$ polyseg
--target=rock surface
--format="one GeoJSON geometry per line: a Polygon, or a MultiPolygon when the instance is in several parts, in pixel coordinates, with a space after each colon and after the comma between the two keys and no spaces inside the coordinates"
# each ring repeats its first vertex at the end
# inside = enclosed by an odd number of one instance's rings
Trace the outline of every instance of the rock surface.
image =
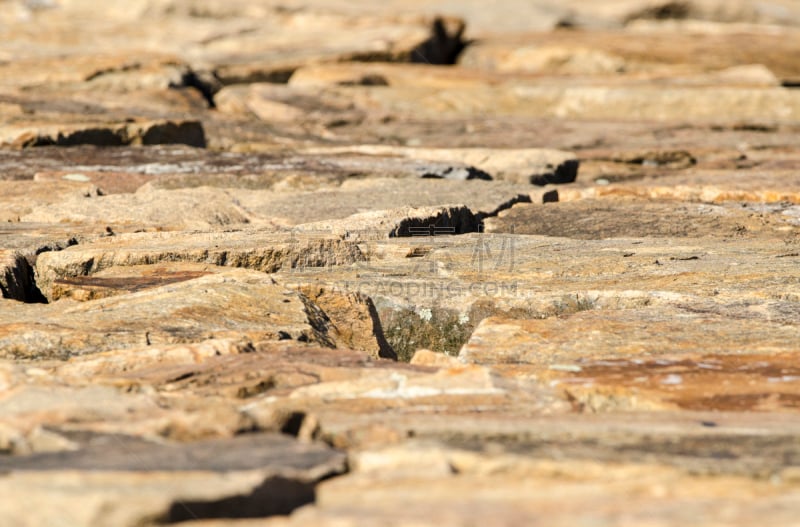
{"type": "Polygon", "coordinates": [[[342,0],[150,0],[143,2],[68,0],[0,0],[0,525],[149,526],[177,523],[188,526],[739,525],[796,525],[800,494],[800,239],[799,6],[790,0],[694,0],[690,2],[510,0],[492,8],[476,0],[355,2],[342,0]]]}

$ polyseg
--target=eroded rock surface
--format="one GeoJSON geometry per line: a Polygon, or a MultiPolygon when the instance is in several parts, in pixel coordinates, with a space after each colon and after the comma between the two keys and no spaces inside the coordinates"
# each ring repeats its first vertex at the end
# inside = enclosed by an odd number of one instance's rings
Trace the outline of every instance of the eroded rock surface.
{"type": "Polygon", "coordinates": [[[741,525],[796,525],[800,492],[800,238],[799,7],[790,0],[693,0],[689,2],[512,0],[493,7],[477,0],[356,2],[341,0],[151,0],[134,4],[117,0],[0,0],[0,524],[32,526],[186,526],[741,525]]]}

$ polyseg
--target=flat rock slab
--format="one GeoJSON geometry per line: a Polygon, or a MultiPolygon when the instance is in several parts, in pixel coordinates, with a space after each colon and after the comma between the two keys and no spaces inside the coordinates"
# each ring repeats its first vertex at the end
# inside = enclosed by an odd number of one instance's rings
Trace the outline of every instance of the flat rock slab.
{"type": "Polygon", "coordinates": [[[800,203],[800,180],[795,173],[780,169],[771,170],[765,166],[765,171],[754,174],[750,171],[690,170],[685,173],[673,173],[665,177],[647,177],[625,184],[593,185],[582,188],[563,188],[559,198],[564,201],[606,197],[682,201],[723,204],[727,202],[777,204],[784,202],[795,204],[800,203]]]}
{"type": "Polygon", "coordinates": [[[285,266],[321,267],[354,263],[366,259],[356,244],[329,236],[304,236],[299,233],[292,237],[284,233],[254,230],[225,232],[221,231],[157,233],[135,233],[103,238],[91,244],[76,246],[74,251],[61,251],[42,254],[37,260],[37,285],[46,296],[51,295],[52,281],[57,278],[82,276],[94,273],[113,266],[126,266],[180,261],[234,267],[244,267],[268,273],[274,272],[285,266]]]}
{"type": "Polygon", "coordinates": [[[81,470],[151,472],[158,471],[199,471],[222,472],[248,471],[255,469],[267,470],[277,474],[297,474],[308,471],[308,480],[324,475],[335,468],[342,469],[343,456],[321,445],[311,445],[298,443],[285,435],[247,434],[224,440],[213,440],[183,444],[160,444],[122,436],[112,437],[90,437],[79,450],[57,453],[46,453],[24,456],[5,456],[0,462],[0,472],[81,470]]]}
{"type": "Polygon", "coordinates": [[[471,181],[449,181],[426,179],[421,180],[370,178],[346,181],[336,188],[307,192],[233,191],[228,191],[251,215],[270,220],[280,224],[296,225],[344,218],[352,215],[371,211],[397,209],[403,207],[432,207],[444,205],[463,204],[475,215],[484,217],[491,216],[515,203],[537,201],[541,203],[547,194],[552,199],[557,199],[557,192],[550,188],[541,192],[534,191],[528,186],[510,184],[505,182],[471,181]]]}
{"type": "Polygon", "coordinates": [[[746,319],[737,316],[733,325],[730,316],[736,313],[715,312],[711,310],[654,308],[634,310],[583,311],[565,317],[542,320],[515,320],[492,318],[483,320],[460,352],[459,358],[465,362],[482,364],[505,363],[528,363],[546,366],[569,364],[582,360],[617,359],[629,360],[666,355],[700,352],[697,345],[701,334],[707,336],[702,351],[711,355],[752,353],[763,354],[766,361],[774,353],[788,353],[795,350],[800,331],[795,314],[796,304],[788,304],[785,318],[773,322],[771,316],[746,319]]]}
{"type": "MultiPolygon", "coordinates": [[[[690,477],[670,468],[646,464],[621,466],[611,463],[527,462],[517,459],[487,460],[485,466],[460,452],[452,452],[452,456],[432,454],[430,450],[417,449],[416,455],[406,452],[409,461],[426,459],[428,474],[405,474],[387,482],[376,472],[351,475],[320,485],[318,505],[297,512],[289,518],[274,521],[275,527],[339,523],[358,527],[393,522],[400,522],[427,527],[440,526],[455,527],[471,522],[508,526],[523,524],[565,527],[579,523],[606,527],[629,521],[640,525],[652,520],[654,513],[664,525],[677,525],[701,518],[705,521],[743,527],[766,517],[778,525],[792,525],[792,502],[798,498],[797,487],[791,483],[778,486],[737,477],[717,478],[690,477]],[[443,468],[447,460],[453,460],[459,475],[449,476],[435,472],[443,468]],[[402,507],[397,501],[414,502],[415,508],[402,507]],[[547,520],[531,524],[531,519],[545,516],[547,520]],[[464,466],[454,459],[466,461],[464,466]],[[466,496],[475,491],[477,496],[466,496]]],[[[384,449],[363,454],[386,457],[393,454],[384,449]]],[[[212,527],[224,524],[210,523],[212,527]]]]}
{"type": "Polygon", "coordinates": [[[343,239],[361,242],[369,240],[404,237],[427,236],[438,234],[459,234],[480,232],[482,216],[474,213],[464,205],[444,205],[446,206],[416,207],[405,207],[397,209],[362,212],[340,220],[322,221],[300,225],[292,230],[304,233],[318,232],[324,235],[330,233],[343,239]]]}
{"type": "Polygon", "coordinates": [[[91,198],[82,196],[64,200],[58,203],[37,206],[21,217],[21,221],[39,223],[69,223],[77,225],[106,225],[110,231],[173,230],[185,230],[221,227],[241,227],[251,222],[251,216],[237,204],[234,199],[222,190],[210,188],[168,190],[156,190],[146,187],[132,194],[121,194],[91,198]]]}
{"type": "MultiPolygon", "coordinates": [[[[11,368],[11,377],[3,379],[6,386],[0,405],[4,418],[0,431],[0,447],[4,455],[25,455],[33,453],[73,451],[80,448],[81,443],[72,432],[134,436],[151,440],[160,438],[178,441],[190,441],[210,438],[229,437],[243,430],[243,420],[233,401],[217,400],[199,404],[187,399],[169,401],[155,393],[136,392],[138,386],[123,383],[91,384],[75,376],[67,382],[55,382],[41,374],[46,370],[31,367],[27,368],[11,368]],[[125,386],[134,390],[126,392],[125,386]]],[[[241,343],[228,341],[228,344],[181,345],[185,351],[196,351],[200,358],[204,352],[232,353],[247,349],[241,343]]],[[[145,362],[158,352],[157,350],[141,350],[145,362]]]]}
{"type": "Polygon", "coordinates": [[[500,213],[498,218],[490,218],[486,220],[485,232],[531,234],[586,239],[596,239],[626,237],[745,237],[791,239],[800,233],[800,207],[777,204],[772,206],[742,203],[729,203],[722,205],[695,203],[680,203],[634,199],[583,199],[558,203],[551,203],[544,207],[519,205],[500,213]]]}
{"type": "Polygon", "coordinates": [[[549,149],[505,149],[473,148],[448,149],[397,147],[376,145],[363,145],[334,149],[321,149],[316,151],[323,152],[352,151],[374,155],[395,155],[415,159],[443,162],[456,162],[474,166],[488,173],[497,179],[518,183],[531,183],[541,185],[548,183],[571,183],[576,179],[578,171],[578,160],[573,153],[549,149]]]}
{"type": "Polygon", "coordinates": [[[748,65],[761,64],[781,78],[795,78],[800,72],[787,58],[797,52],[797,42],[790,36],[795,34],[795,28],[776,28],[772,31],[764,31],[753,25],[734,31],[702,31],[700,25],[693,31],[668,31],[669,39],[664,39],[666,31],[653,30],[559,32],[498,35],[478,42],[466,49],[460,63],[465,66],[504,72],[536,72],[541,74],[607,77],[613,82],[613,78],[627,78],[629,83],[655,77],[662,83],[671,83],[685,75],[724,70],[734,65],[748,65]]]}
{"type": "MultiPolygon", "coordinates": [[[[247,416],[242,405],[264,396],[285,395],[297,388],[321,382],[364,379],[374,369],[414,370],[410,366],[388,361],[375,361],[367,353],[344,349],[332,349],[290,340],[253,342],[242,336],[228,338],[178,344],[152,344],[75,356],[67,360],[46,360],[31,364],[0,361],[0,382],[3,388],[0,406],[4,419],[0,427],[0,451],[5,455],[71,451],[82,447],[81,433],[123,435],[152,440],[156,438],[182,442],[213,438],[227,438],[253,429],[253,420],[247,416]]],[[[261,424],[264,430],[280,431],[293,426],[291,412],[275,414],[261,424]]]]}
{"type": "Polygon", "coordinates": [[[46,182],[38,182],[34,186],[28,181],[0,181],[0,206],[2,210],[0,214],[0,222],[7,223],[21,221],[21,217],[31,212],[34,207],[53,203],[72,198],[85,198],[98,195],[97,187],[88,182],[66,180],[46,182]]]}
{"type": "MultiPolygon", "coordinates": [[[[389,180],[379,178],[345,182],[339,188],[309,192],[274,191],[236,188],[230,189],[210,187],[164,189],[159,186],[181,186],[173,178],[161,179],[160,184],[148,184],[129,194],[99,195],[103,192],[86,184],[60,196],[55,192],[63,182],[39,183],[43,191],[49,187],[53,193],[48,201],[33,202],[23,208],[11,209],[14,221],[94,226],[100,230],[107,228],[114,232],[127,232],[139,230],[176,230],[241,227],[248,224],[277,225],[293,225],[339,219],[361,212],[410,206],[414,207],[453,204],[465,204],[480,217],[491,216],[515,203],[557,199],[557,191],[550,189],[531,192],[529,188],[505,183],[423,180],[409,182],[406,178],[389,180]],[[309,201],[318,205],[309,208],[309,201]],[[368,202],[372,205],[368,208],[363,205],[368,202]]],[[[6,184],[20,186],[22,182],[6,182],[6,184]]]]}
{"type": "Polygon", "coordinates": [[[299,387],[323,382],[362,378],[373,368],[391,370],[415,370],[409,366],[388,361],[375,361],[365,353],[347,349],[333,349],[287,341],[274,342],[270,341],[253,342],[231,339],[211,339],[199,343],[162,345],[134,350],[114,350],[86,356],[76,356],[67,361],[44,365],[54,378],[66,384],[82,385],[87,378],[96,378],[102,384],[121,387],[148,385],[165,392],[211,396],[223,396],[240,400],[254,398],[267,393],[284,395],[299,387]]]}
{"type": "MultiPolygon", "coordinates": [[[[278,144],[244,145],[235,152],[219,152],[174,145],[154,145],[131,148],[100,149],[89,145],[79,145],[66,150],[48,147],[19,151],[8,150],[0,151],[1,180],[35,180],[42,192],[33,192],[31,197],[38,197],[25,210],[40,201],[47,203],[57,202],[59,196],[68,194],[70,189],[104,195],[134,192],[145,184],[151,189],[176,189],[206,186],[230,189],[267,190],[284,191],[336,187],[349,180],[399,178],[429,178],[461,181],[471,179],[491,180],[490,175],[450,155],[441,160],[410,157],[401,152],[376,155],[366,152],[331,151],[325,154],[318,148],[289,147],[278,144]],[[47,197],[45,188],[53,188],[54,195],[47,197]]],[[[8,204],[20,191],[20,184],[4,183],[8,196],[8,204]]],[[[10,221],[15,217],[7,213],[10,221]]]]}
{"type": "MultiPolygon", "coordinates": [[[[545,85],[531,81],[514,80],[503,84],[465,87],[459,86],[437,89],[426,86],[408,87],[376,86],[339,86],[314,89],[287,87],[249,90],[241,94],[231,94],[240,104],[253,107],[280,98],[285,100],[292,97],[316,99],[313,108],[347,107],[346,121],[363,122],[367,113],[389,116],[395,120],[472,118],[476,115],[497,117],[558,118],[589,120],[619,120],[668,122],[731,123],[746,121],[792,122],[800,111],[800,97],[795,91],[781,87],[699,86],[692,87],[647,85],[639,86],[576,86],[568,82],[545,85]],[[350,107],[343,101],[351,101],[350,107]]],[[[305,112],[297,115],[310,122],[332,123],[334,117],[330,110],[321,115],[305,112]]]]}
{"type": "Polygon", "coordinates": [[[322,445],[300,443],[284,435],[251,434],[224,440],[212,440],[181,445],[155,443],[122,436],[90,436],[80,451],[8,457],[2,460],[3,518],[8,521],[37,522],[67,521],[75,525],[101,525],[170,522],[207,517],[260,517],[291,512],[295,508],[313,501],[316,481],[345,471],[345,456],[322,445]],[[15,492],[48,499],[49,506],[35,512],[19,507],[15,492]],[[70,487],[80,491],[84,499],[78,507],[61,498],[63,489],[70,487]]]}
{"type": "MultiPolygon", "coordinates": [[[[82,302],[132,293],[183,282],[201,277],[225,272],[229,268],[205,264],[168,262],[159,264],[127,266],[113,266],[90,275],[57,279],[53,284],[52,301],[66,298],[82,302]]],[[[304,297],[325,313],[320,319],[326,320],[328,335],[337,346],[370,352],[375,357],[397,358],[383,337],[377,312],[369,297],[355,293],[333,293],[313,286],[299,289],[304,297]]],[[[13,283],[18,289],[26,284],[13,283]]]]}
{"type": "Polygon", "coordinates": [[[796,364],[796,351],[783,353],[770,353],[767,358],[762,354],[681,354],[668,357],[641,359],[581,359],[567,364],[555,365],[547,370],[536,372],[543,379],[550,378],[549,385],[561,387],[576,407],[583,411],[633,410],[663,408],[710,411],[796,411],[800,406],[800,376],[796,364]]]}
{"type": "Polygon", "coordinates": [[[437,442],[494,456],[511,453],[530,459],[554,461],[645,463],[676,467],[692,475],[762,477],[796,470],[800,454],[791,422],[793,413],[733,411],[678,411],[668,408],[593,413],[587,405],[585,414],[563,411],[564,400],[542,398],[548,391],[533,392],[526,396],[526,389],[536,385],[532,383],[527,386],[510,384],[506,396],[482,397],[462,397],[460,408],[455,397],[407,397],[401,402],[385,401],[366,391],[351,397],[333,397],[327,400],[303,395],[314,393],[302,387],[293,398],[283,401],[255,402],[248,407],[248,413],[260,422],[271,423],[275,412],[290,410],[301,413],[316,430],[316,435],[335,445],[361,450],[405,443],[410,436],[425,442],[437,442]],[[493,445],[490,452],[484,448],[487,441],[493,445]],[[719,456],[720,449],[728,453],[723,457],[719,456]]]}
{"type": "MultiPolygon", "coordinates": [[[[357,56],[390,58],[406,56],[430,35],[431,17],[404,17],[336,11],[296,13],[292,8],[285,12],[279,5],[247,6],[210,5],[200,17],[192,16],[190,8],[180,2],[173,5],[166,3],[126,12],[123,5],[109,6],[100,15],[84,4],[70,4],[61,9],[36,13],[36,24],[17,24],[4,33],[15,45],[35,43],[37,52],[22,54],[21,59],[47,58],[61,46],[65,55],[86,55],[101,42],[104,49],[116,50],[130,48],[130,42],[153,41],[154,57],[163,58],[165,54],[173,54],[212,69],[226,82],[243,82],[270,78],[269,73],[290,71],[307,62],[337,61],[357,56]],[[70,35],[69,16],[91,20],[90,29],[77,38],[70,35]],[[35,40],[35,25],[47,28],[47,38],[35,40]],[[288,50],[289,43],[296,45],[288,50]]],[[[144,68],[148,61],[135,62],[120,55],[109,54],[115,61],[103,56],[79,69],[89,81],[101,76],[124,78],[127,71],[144,68]],[[92,76],[92,66],[98,73],[92,76]]],[[[57,82],[60,72],[56,69],[49,82],[57,82]]],[[[17,48],[9,46],[2,50],[8,52],[17,48]]],[[[52,68],[43,60],[42,68],[52,68]]],[[[138,46],[139,56],[146,56],[138,46]]]]}
{"type": "Polygon", "coordinates": [[[80,276],[58,279],[54,282],[51,300],[55,301],[64,298],[80,301],[84,301],[137,292],[152,288],[181,282],[224,271],[226,268],[204,264],[176,264],[172,263],[137,266],[126,266],[112,267],[88,276],[80,276]]]}
{"type": "Polygon", "coordinates": [[[8,300],[0,301],[0,308],[4,311],[0,348],[6,357],[29,358],[58,358],[112,349],[140,346],[145,344],[195,342],[214,337],[248,337],[252,339],[290,339],[321,342],[332,345],[326,336],[327,322],[323,314],[304,302],[304,298],[275,284],[273,280],[262,273],[239,269],[231,269],[224,272],[200,277],[131,294],[81,303],[61,302],[48,305],[24,305],[8,300]]]}

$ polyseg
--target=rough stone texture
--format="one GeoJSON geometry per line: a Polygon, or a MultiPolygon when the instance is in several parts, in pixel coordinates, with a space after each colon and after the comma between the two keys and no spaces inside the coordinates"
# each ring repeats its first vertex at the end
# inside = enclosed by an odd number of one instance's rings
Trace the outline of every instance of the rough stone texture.
{"type": "Polygon", "coordinates": [[[88,246],[76,245],[74,251],[47,252],[39,256],[36,263],[37,286],[49,297],[53,282],[56,278],[84,276],[110,267],[151,264],[173,261],[184,261],[232,267],[245,267],[265,272],[274,272],[285,266],[322,267],[364,260],[364,256],[356,244],[329,236],[308,236],[259,231],[135,233],[103,238],[88,246]]]}
{"type": "Polygon", "coordinates": [[[284,436],[253,434],[230,439],[201,441],[186,445],[158,444],[124,436],[102,435],[84,438],[85,446],[73,452],[46,453],[3,460],[3,470],[8,471],[2,482],[4,519],[21,525],[34,524],[112,525],[117,524],[168,523],[191,519],[223,517],[255,517],[286,513],[314,500],[314,488],[318,480],[344,471],[344,456],[321,445],[303,445],[284,436]],[[48,502],[48,506],[33,511],[20,505],[17,493],[48,502]],[[72,492],[80,492],[83,497],[79,506],[67,498],[72,492]]]}
{"type": "Polygon", "coordinates": [[[493,7],[477,0],[355,2],[348,0],[105,0],[0,1],[0,525],[48,526],[263,525],[281,526],[646,525],[796,525],[800,484],[800,367],[800,255],[799,7],[793,0],[587,1],[509,0],[493,7]]]}
{"type": "Polygon", "coordinates": [[[685,310],[660,308],[660,309],[595,310],[578,312],[562,318],[518,321],[491,318],[484,320],[461,350],[459,357],[466,362],[485,363],[530,363],[547,366],[570,363],[576,360],[614,359],[641,360],[641,356],[660,358],[660,354],[679,355],[694,347],[694,343],[700,335],[706,335],[709,341],[703,352],[713,356],[744,353],[761,354],[778,353],[794,349],[799,329],[795,324],[794,313],[785,313],[785,318],[772,322],[774,315],[768,313],[766,321],[756,313],[772,308],[778,310],[795,307],[777,304],[739,311],[732,309],[726,314],[724,308],[710,306],[705,310],[689,307],[685,310]],[[582,328],[585,338],[578,338],[575,331],[568,328],[572,324],[582,328]],[[743,312],[751,311],[755,314],[749,320],[742,317],[743,312]],[[598,355],[590,351],[596,347],[605,351],[598,355]],[[734,329],[729,321],[733,316],[738,321],[734,329]]]}
{"type": "Polygon", "coordinates": [[[330,344],[327,335],[328,321],[324,314],[305,303],[305,299],[276,285],[271,278],[261,273],[247,270],[229,270],[134,293],[84,302],[77,305],[63,301],[40,308],[36,306],[20,306],[6,300],[0,303],[3,312],[0,345],[4,357],[31,358],[63,357],[137,345],[198,341],[203,339],[241,336],[250,339],[290,339],[330,344]]]}
{"type": "Polygon", "coordinates": [[[534,201],[557,200],[557,190],[552,188],[533,190],[527,185],[515,185],[498,182],[470,181],[466,183],[425,179],[412,184],[405,178],[391,179],[369,178],[344,181],[339,187],[306,192],[266,191],[229,191],[240,206],[247,210],[251,217],[267,219],[272,222],[289,225],[298,225],[339,219],[373,210],[396,209],[402,207],[428,208],[444,204],[463,204],[475,215],[482,217],[492,216],[516,203],[534,201]],[[308,202],[318,203],[317,207],[309,208],[308,202]]]}
{"type": "MultiPolygon", "coordinates": [[[[721,204],[670,202],[668,196],[663,196],[663,201],[623,198],[624,191],[616,195],[622,199],[585,199],[548,204],[544,207],[519,205],[500,213],[498,218],[487,218],[485,232],[507,232],[587,239],[642,237],[748,237],[790,239],[800,234],[800,206],[789,204],[783,195],[773,204],[755,204],[727,199],[721,204]]],[[[712,197],[708,190],[706,201],[716,202],[723,191],[712,197]]]]}
{"type": "Polygon", "coordinates": [[[474,166],[490,174],[497,179],[521,183],[530,183],[539,184],[541,178],[552,178],[544,183],[572,183],[577,176],[578,161],[574,154],[555,150],[535,149],[509,149],[505,150],[472,148],[466,149],[438,149],[404,148],[373,146],[346,147],[335,151],[352,151],[375,155],[398,155],[414,159],[422,159],[443,162],[459,162],[474,166]]]}

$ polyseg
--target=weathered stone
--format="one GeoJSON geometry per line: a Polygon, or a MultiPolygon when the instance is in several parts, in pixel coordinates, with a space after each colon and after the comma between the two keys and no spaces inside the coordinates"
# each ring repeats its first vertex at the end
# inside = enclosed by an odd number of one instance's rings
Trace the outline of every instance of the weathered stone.
{"type": "Polygon", "coordinates": [[[747,83],[770,84],[761,70],[748,80],[747,76],[735,77],[737,70],[729,68],[747,65],[762,65],[779,78],[793,78],[798,75],[797,66],[787,59],[796,51],[797,44],[792,37],[796,30],[788,28],[760,28],[756,26],[729,26],[733,31],[702,31],[702,25],[684,30],[624,31],[564,31],[499,35],[482,39],[466,49],[461,59],[463,66],[507,72],[536,72],[546,74],[582,76],[606,76],[611,83],[620,78],[629,77],[636,80],[656,79],[661,83],[685,83],[693,77],[711,82],[728,84],[747,83]]]}
{"type": "Polygon", "coordinates": [[[38,182],[34,186],[30,182],[10,181],[0,181],[0,222],[19,222],[23,216],[29,213],[37,206],[49,205],[74,198],[96,197],[98,193],[97,187],[87,181],[63,180],[59,181],[38,182]]]}
{"type": "Polygon", "coordinates": [[[489,81],[482,72],[461,68],[441,68],[428,64],[376,63],[346,63],[309,65],[297,70],[288,81],[289,87],[302,88],[321,88],[329,86],[382,86],[404,87],[427,86],[432,88],[485,86],[489,81]]]}
{"type": "Polygon", "coordinates": [[[88,276],[79,276],[57,279],[53,283],[51,301],[67,298],[78,301],[86,301],[124,294],[133,293],[155,287],[181,282],[220,272],[226,268],[211,265],[186,263],[182,264],[171,263],[135,266],[120,266],[108,268],[88,276]]]}
{"type": "Polygon", "coordinates": [[[188,68],[179,57],[161,54],[141,53],[133,53],[117,54],[71,55],[56,57],[31,57],[0,64],[3,85],[23,88],[29,91],[38,88],[47,89],[56,86],[63,87],[89,82],[94,88],[110,91],[126,92],[151,88],[167,88],[180,82],[182,76],[188,68]]]}
{"type": "Polygon", "coordinates": [[[790,239],[800,233],[800,207],[776,204],[771,206],[745,203],[730,203],[723,205],[661,201],[648,201],[637,199],[590,199],[536,206],[520,204],[500,213],[497,218],[487,218],[485,231],[591,239],[622,237],[702,237],[706,236],[727,237],[750,237],[790,239]]]}
{"type": "Polygon", "coordinates": [[[483,320],[459,354],[463,361],[473,363],[529,363],[547,366],[562,364],[571,364],[585,360],[639,359],[643,356],[658,357],[662,354],[678,354],[697,351],[696,341],[704,335],[709,339],[702,352],[712,355],[722,355],[748,353],[764,354],[766,361],[771,354],[793,351],[800,331],[791,313],[798,308],[795,303],[783,304],[759,305],[753,309],[710,306],[703,310],[689,306],[683,309],[649,308],[637,310],[586,310],[563,317],[543,320],[512,320],[491,318],[483,320]],[[569,327],[573,324],[582,329],[575,331],[569,327]]]}
{"type": "Polygon", "coordinates": [[[481,216],[474,213],[462,204],[436,207],[411,207],[389,210],[379,210],[359,213],[337,221],[323,221],[300,225],[295,229],[301,232],[313,232],[330,233],[344,239],[359,242],[386,238],[461,234],[481,231],[481,216]]]}
{"type": "Polygon", "coordinates": [[[5,357],[34,358],[58,358],[124,347],[133,347],[148,344],[191,342],[209,338],[242,337],[253,339],[292,339],[332,345],[327,335],[329,320],[304,298],[275,284],[273,280],[262,273],[232,268],[223,272],[161,286],[136,293],[80,303],[60,302],[45,306],[0,304],[4,312],[0,340],[0,348],[5,357]]]}
{"type": "MultiPolygon", "coordinates": [[[[706,124],[748,122],[791,123],[799,111],[800,99],[795,91],[780,87],[755,87],[724,84],[720,86],[661,86],[657,83],[604,85],[578,84],[560,80],[545,84],[527,80],[512,80],[502,83],[487,82],[483,85],[462,87],[457,84],[438,89],[426,86],[338,86],[315,89],[304,87],[280,86],[251,87],[229,96],[241,101],[237,106],[256,108],[264,101],[303,101],[302,113],[287,114],[286,119],[300,120],[318,135],[356,142],[364,133],[350,132],[350,128],[369,124],[369,129],[387,129],[386,122],[414,122],[419,120],[474,121],[476,115],[490,115],[501,120],[532,119],[548,119],[653,121],[667,123],[693,121],[706,124]]],[[[261,118],[270,123],[269,110],[261,118]]]]}
{"type": "Polygon", "coordinates": [[[395,461],[418,462],[419,470],[411,473],[397,469],[367,470],[320,484],[317,505],[299,510],[288,519],[275,521],[272,525],[281,526],[337,523],[356,526],[395,522],[424,526],[456,526],[471,522],[512,525],[529,522],[531,518],[545,516],[548,525],[567,526],[579,523],[608,526],[623,522],[646,523],[656,515],[663,524],[678,524],[697,520],[743,526],[766,516],[780,525],[790,525],[792,521],[792,501],[798,497],[794,483],[769,483],[736,476],[720,477],[689,476],[679,470],[648,463],[619,465],[615,463],[589,462],[525,461],[514,455],[498,460],[496,456],[475,455],[418,444],[404,449],[378,449],[362,454],[395,461]],[[387,482],[385,472],[398,474],[387,482]],[[401,506],[403,502],[416,504],[413,508],[401,506]]]}
{"type": "MultiPolygon", "coordinates": [[[[79,386],[87,384],[87,379],[96,379],[96,383],[109,385],[123,390],[146,391],[142,387],[168,394],[187,396],[173,399],[165,406],[181,409],[188,404],[191,411],[195,403],[202,405],[205,397],[220,398],[228,404],[229,413],[240,418],[237,424],[248,423],[247,419],[242,419],[239,406],[243,399],[255,400],[264,395],[285,395],[298,388],[322,382],[358,381],[368,375],[370,367],[409,370],[409,366],[391,361],[374,361],[368,352],[303,345],[291,340],[252,342],[232,339],[213,339],[191,344],[151,346],[129,350],[117,350],[73,357],[66,362],[46,364],[47,370],[59,382],[79,386]]],[[[274,416],[274,421],[260,423],[266,428],[276,430],[291,426],[288,414],[274,416]]],[[[221,428],[216,434],[226,436],[236,432],[235,428],[221,428]]]]}
{"type": "Polygon", "coordinates": [[[409,60],[414,49],[427,40],[431,32],[431,19],[411,17],[403,21],[376,17],[324,16],[300,16],[291,13],[273,14],[268,18],[263,18],[259,28],[242,35],[226,35],[212,42],[202,51],[215,65],[214,70],[217,77],[225,84],[264,82],[286,82],[295,70],[305,64],[346,60],[409,60]],[[290,50],[285,47],[290,38],[295,45],[290,50]],[[286,30],[287,24],[295,27],[294,34],[286,30]],[[242,53],[243,46],[248,49],[248,53],[242,53]]]}
{"type": "Polygon", "coordinates": [[[570,183],[577,177],[578,161],[573,154],[560,151],[536,149],[523,149],[509,150],[472,148],[468,149],[432,149],[391,147],[376,145],[364,145],[356,147],[346,147],[334,150],[330,149],[316,150],[323,152],[331,152],[352,151],[374,155],[398,155],[410,158],[444,162],[456,162],[474,166],[488,173],[497,179],[520,183],[531,183],[539,185],[550,183],[570,183]]]}
{"type": "Polygon", "coordinates": [[[321,445],[300,444],[284,436],[252,434],[225,440],[213,440],[185,445],[160,444],[118,436],[90,437],[83,448],[75,452],[14,457],[0,461],[6,473],[0,482],[3,487],[3,519],[20,524],[66,522],[75,525],[126,525],[183,521],[187,519],[253,517],[287,514],[294,509],[314,500],[314,488],[319,480],[345,471],[345,457],[321,445]],[[20,507],[16,492],[48,501],[48,506],[32,511],[27,507],[20,507]],[[66,498],[64,489],[72,488],[86,498],[78,505],[66,498]]]}
{"type": "Polygon", "coordinates": [[[501,182],[470,181],[464,182],[428,180],[409,181],[405,178],[391,179],[369,178],[361,180],[349,180],[332,189],[322,189],[310,192],[262,191],[227,191],[238,203],[254,216],[273,221],[279,224],[298,225],[340,219],[364,212],[397,209],[401,207],[428,208],[449,204],[465,204],[474,215],[482,218],[492,216],[516,203],[554,199],[557,194],[552,188],[532,192],[529,187],[501,182]],[[309,202],[316,203],[315,207],[308,207],[309,202]]]}
{"type": "Polygon", "coordinates": [[[737,354],[723,355],[711,353],[705,354],[679,354],[671,357],[625,360],[580,360],[540,374],[542,378],[550,378],[550,386],[561,386],[578,410],[597,412],[629,409],[634,410],[656,407],[695,410],[734,411],[758,411],[762,412],[796,410],[800,404],[798,373],[794,365],[796,357],[794,352],[769,354],[766,361],[763,354],[737,354]]]}
{"type": "Polygon", "coordinates": [[[158,177],[157,175],[129,172],[92,171],[86,170],[75,171],[55,170],[48,170],[35,173],[32,180],[38,183],[43,182],[82,181],[89,182],[98,187],[103,195],[122,193],[132,193],[147,183],[158,177]]]}
{"type": "Polygon", "coordinates": [[[785,175],[781,172],[773,173],[751,179],[742,174],[738,174],[725,178],[723,172],[698,172],[689,177],[683,175],[669,178],[671,185],[660,185],[646,180],[622,187],[615,185],[594,186],[581,189],[565,189],[559,192],[559,201],[570,201],[578,199],[599,198],[610,196],[621,198],[639,198],[722,204],[729,202],[738,202],[745,206],[749,203],[762,203],[779,205],[785,203],[795,204],[800,203],[800,193],[797,188],[797,183],[792,175],[785,175]],[[692,184],[686,184],[690,179],[692,184]]]}
{"type": "Polygon", "coordinates": [[[327,236],[305,236],[299,233],[291,237],[273,232],[255,231],[242,231],[222,232],[208,231],[204,233],[135,233],[103,238],[89,245],[79,245],[63,251],[44,253],[37,260],[36,280],[38,286],[46,296],[52,295],[52,286],[55,279],[89,275],[110,267],[138,265],[177,261],[234,267],[244,267],[264,272],[274,272],[285,266],[321,267],[363,261],[365,257],[354,243],[327,236]]]}
{"type": "Polygon", "coordinates": [[[100,223],[118,231],[202,229],[217,227],[240,227],[250,223],[251,219],[248,213],[235,203],[235,199],[222,190],[210,188],[159,190],[145,185],[133,194],[119,194],[104,196],[80,196],[53,204],[37,206],[19,219],[26,222],[92,224],[100,223]]]}
{"type": "Polygon", "coordinates": [[[378,315],[374,305],[368,296],[356,293],[352,294],[331,293],[323,288],[307,286],[299,289],[306,297],[320,307],[331,321],[330,331],[338,344],[350,349],[366,351],[376,358],[380,357],[396,359],[396,353],[385,340],[378,315]]]}
{"type": "MultiPolygon", "coordinates": [[[[408,360],[419,347],[456,354],[483,318],[494,315],[523,319],[537,319],[595,309],[635,308],[647,305],[726,313],[722,326],[739,317],[763,317],[790,322],[798,295],[794,266],[794,238],[788,237],[783,244],[733,234],[729,237],[641,239],[578,240],[506,234],[471,234],[467,236],[433,236],[372,242],[364,246],[369,259],[353,268],[309,269],[297,268],[280,272],[275,278],[281,283],[295,287],[312,284],[343,293],[360,293],[369,296],[376,306],[387,341],[402,359],[408,360]],[[719,280],[720,269],[724,269],[725,281],[719,280]]],[[[770,333],[768,325],[762,327],[765,340],[770,333]]]]}
{"type": "Polygon", "coordinates": [[[628,525],[794,525],[800,478],[798,367],[800,212],[798,208],[798,5],[790,0],[694,0],[690,2],[509,0],[496,10],[477,0],[353,2],[344,0],[155,0],[134,4],[120,0],[0,0],[0,196],[0,484],[0,525],[141,526],[178,522],[188,525],[628,525]]]}

